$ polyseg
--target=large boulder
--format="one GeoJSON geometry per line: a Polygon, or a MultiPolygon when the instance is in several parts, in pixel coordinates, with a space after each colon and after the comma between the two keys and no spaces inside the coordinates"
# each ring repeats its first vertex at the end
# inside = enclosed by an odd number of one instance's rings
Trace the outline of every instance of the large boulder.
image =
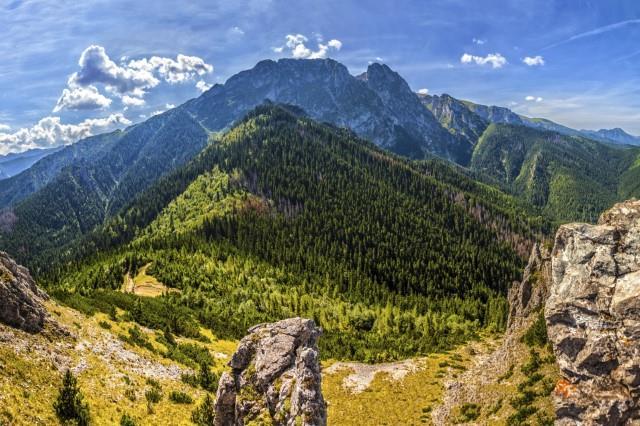
{"type": "Polygon", "coordinates": [[[0,252],[0,322],[31,333],[36,333],[42,330],[47,318],[47,312],[42,303],[49,298],[46,293],[37,287],[28,270],[17,264],[4,252],[0,252]]]}
{"type": "Polygon", "coordinates": [[[640,420],[639,400],[640,390],[640,201],[628,201],[617,205],[603,215],[597,225],[577,224],[564,225],[558,230],[552,257],[552,279],[545,311],[549,338],[552,343],[563,378],[554,392],[557,411],[557,425],[588,424],[614,425],[635,424],[640,420]]]}
{"type": "Polygon", "coordinates": [[[292,318],[270,324],[260,324],[249,329],[249,334],[242,339],[229,364],[232,371],[221,376],[217,394],[216,409],[216,426],[244,425],[253,422],[260,424],[289,425],[326,425],[326,407],[321,391],[321,376],[317,343],[321,331],[311,319],[292,318]]]}

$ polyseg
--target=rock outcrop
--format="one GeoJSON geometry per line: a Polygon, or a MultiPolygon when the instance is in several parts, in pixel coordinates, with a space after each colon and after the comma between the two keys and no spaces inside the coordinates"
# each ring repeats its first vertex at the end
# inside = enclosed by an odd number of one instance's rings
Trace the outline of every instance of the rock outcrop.
{"type": "Polygon", "coordinates": [[[557,425],[589,424],[612,425],[635,424],[640,421],[639,397],[640,393],[640,201],[628,201],[617,205],[602,215],[597,225],[577,224],[564,225],[558,231],[552,256],[552,280],[545,310],[549,338],[552,343],[563,378],[556,388],[554,395],[557,411],[557,425]]]}
{"type": "Polygon", "coordinates": [[[538,312],[544,307],[548,294],[548,287],[551,280],[551,248],[544,244],[536,243],[532,249],[527,266],[524,271],[522,282],[515,282],[509,291],[508,298],[510,308],[508,319],[508,330],[523,329],[527,322],[531,322],[531,315],[538,312]]]}
{"type": "Polygon", "coordinates": [[[42,330],[47,319],[47,312],[42,303],[49,298],[46,293],[37,287],[28,270],[17,264],[5,252],[0,252],[0,322],[31,333],[36,333],[42,330]]]}
{"type": "Polygon", "coordinates": [[[249,329],[249,334],[242,339],[229,364],[232,371],[221,376],[218,389],[215,409],[216,413],[216,426],[244,425],[254,421],[258,424],[293,425],[326,425],[326,407],[321,391],[321,377],[317,341],[322,332],[311,319],[292,318],[270,324],[260,324],[249,329]]]}

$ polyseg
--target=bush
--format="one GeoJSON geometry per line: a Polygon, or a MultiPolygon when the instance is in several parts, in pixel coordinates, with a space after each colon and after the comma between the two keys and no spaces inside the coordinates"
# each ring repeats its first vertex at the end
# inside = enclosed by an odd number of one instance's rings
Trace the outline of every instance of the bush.
{"type": "Polygon", "coordinates": [[[70,370],[67,370],[64,377],[60,392],[54,404],[54,409],[57,416],[63,424],[72,422],[80,426],[86,426],[90,424],[90,415],[88,405],[83,401],[83,397],[77,384],[77,379],[70,370]]]}
{"type": "Polygon", "coordinates": [[[134,418],[129,415],[125,413],[125,414],[122,415],[120,422],[120,426],[136,426],[136,422],[135,422],[134,418]]]}
{"type": "Polygon", "coordinates": [[[193,403],[193,399],[187,394],[183,392],[177,391],[172,391],[169,395],[169,400],[175,403],[180,404],[189,404],[193,403]]]}
{"type": "Polygon", "coordinates": [[[111,324],[105,321],[101,321],[98,323],[100,327],[104,329],[109,330],[112,328],[111,324]]]}
{"type": "Polygon", "coordinates": [[[162,392],[155,388],[150,388],[152,389],[148,389],[145,393],[145,397],[149,402],[153,403],[157,403],[161,401],[162,397],[162,392]]]}
{"type": "Polygon", "coordinates": [[[215,418],[215,412],[214,401],[208,393],[205,398],[201,404],[196,407],[192,413],[191,417],[191,421],[198,426],[213,426],[215,418]]]}
{"type": "Polygon", "coordinates": [[[480,415],[480,408],[477,404],[473,403],[466,403],[461,406],[460,410],[461,416],[461,422],[464,423],[472,421],[477,419],[480,415]]]}
{"type": "Polygon", "coordinates": [[[521,339],[526,345],[530,347],[539,346],[543,346],[547,344],[548,340],[546,322],[543,312],[541,311],[538,316],[536,320],[529,328],[522,337],[521,339]]]}
{"type": "Polygon", "coordinates": [[[216,392],[218,385],[218,379],[217,375],[210,370],[210,366],[204,362],[200,364],[199,380],[200,386],[204,389],[211,392],[216,392]]]}

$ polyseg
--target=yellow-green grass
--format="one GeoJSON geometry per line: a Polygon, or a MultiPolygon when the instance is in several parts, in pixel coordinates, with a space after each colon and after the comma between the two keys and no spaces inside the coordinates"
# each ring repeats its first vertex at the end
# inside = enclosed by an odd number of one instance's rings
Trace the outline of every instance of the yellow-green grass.
{"type": "MultiPolygon", "coordinates": [[[[462,349],[446,354],[434,354],[430,356],[413,360],[416,370],[410,371],[402,378],[395,380],[386,372],[377,373],[368,387],[363,392],[353,392],[344,386],[344,379],[354,371],[342,368],[335,373],[323,375],[323,393],[328,405],[328,416],[329,424],[342,426],[383,425],[415,425],[432,424],[431,410],[441,403],[444,389],[444,381],[465,368],[470,359],[460,356],[462,349]]],[[[323,365],[325,371],[333,362],[328,362],[323,365]]]]}
{"type": "Polygon", "coordinates": [[[129,274],[125,275],[123,287],[123,291],[127,293],[132,293],[138,296],[149,297],[157,297],[169,292],[179,292],[179,289],[170,288],[165,285],[152,276],[147,274],[147,270],[152,265],[149,263],[140,268],[138,274],[132,279],[129,274]]]}
{"type": "MultiPolygon", "coordinates": [[[[93,345],[107,338],[118,340],[117,335],[125,333],[136,324],[124,321],[113,321],[103,314],[87,317],[65,307],[52,303],[47,304],[57,321],[78,337],[74,339],[54,336],[46,334],[32,335],[12,330],[16,337],[10,344],[0,344],[0,425],[49,425],[58,424],[53,407],[62,379],[65,364],[72,368],[83,365],[77,376],[79,386],[90,409],[93,425],[110,425],[119,424],[120,419],[125,413],[135,418],[138,425],[189,425],[192,410],[206,396],[203,390],[194,388],[182,382],[179,377],[172,378],[161,376],[155,379],[161,384],[163,399],[149,411],[145,395],[150,386],[147,382],[148,371],[133,368],[122,359],[91,350],[77,350],[80,345],[93,345]],[[170,391],[185,392],[194,399],[194,404],[176,404],[168,399],[170,391]],[[62,363],[54,364],[55,359],[67,361],[62,363]]],[[[203,330],[203,334],[210,338],[208,343],[182,338],[176,339],[182,343],[191,343],[206,347],[216,360],[213,370],[219,374],[225,367],[228,358],[238,346],[236,342],[216,339],[210,330],[203,330]]],[[[123,349],[139,356],[157,366],[177,365],[185,371],[190,371],[187,367],[162,356],[166,349],[157,339],[157,333],[151,330],[141,329],[153,346],[154,352],[122,342],[123,349]]]]}

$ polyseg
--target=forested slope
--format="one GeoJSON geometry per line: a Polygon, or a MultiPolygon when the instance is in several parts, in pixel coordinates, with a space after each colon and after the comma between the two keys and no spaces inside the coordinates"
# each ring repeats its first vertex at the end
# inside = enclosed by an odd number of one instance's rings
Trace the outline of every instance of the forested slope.
{"type": "MultiPolygon", "coordinates": [[[[463,341],[485,326],[499,329],[504,325],[506,288],[519,276],[523,261],[520,255],[543,230],[543,221],[528,216],[512,198],[490,187],[472,181],[441,162],[416,163],[391,155],[345,130],[318,124],[278,106],[262,106],[188,164],[154,186],[98,232],[83,241],[80,251],[69,247],[70,266],[52,272],[50,286],[68,290],[59,297],[98,305],[115,297],[125,274],[151,262],[148,272],[167,285],[180,289],[182,293],[161,298],[169,310],[178,305],[193,311],[193,316],[222,336],[239,337],[251,324],[296,315],[315,318],[325,330],[324,356],[376,360],[415,355],[463,341]]],[[[167,319],[148,320],[146,325],[164,327],[167,319]]]]}

